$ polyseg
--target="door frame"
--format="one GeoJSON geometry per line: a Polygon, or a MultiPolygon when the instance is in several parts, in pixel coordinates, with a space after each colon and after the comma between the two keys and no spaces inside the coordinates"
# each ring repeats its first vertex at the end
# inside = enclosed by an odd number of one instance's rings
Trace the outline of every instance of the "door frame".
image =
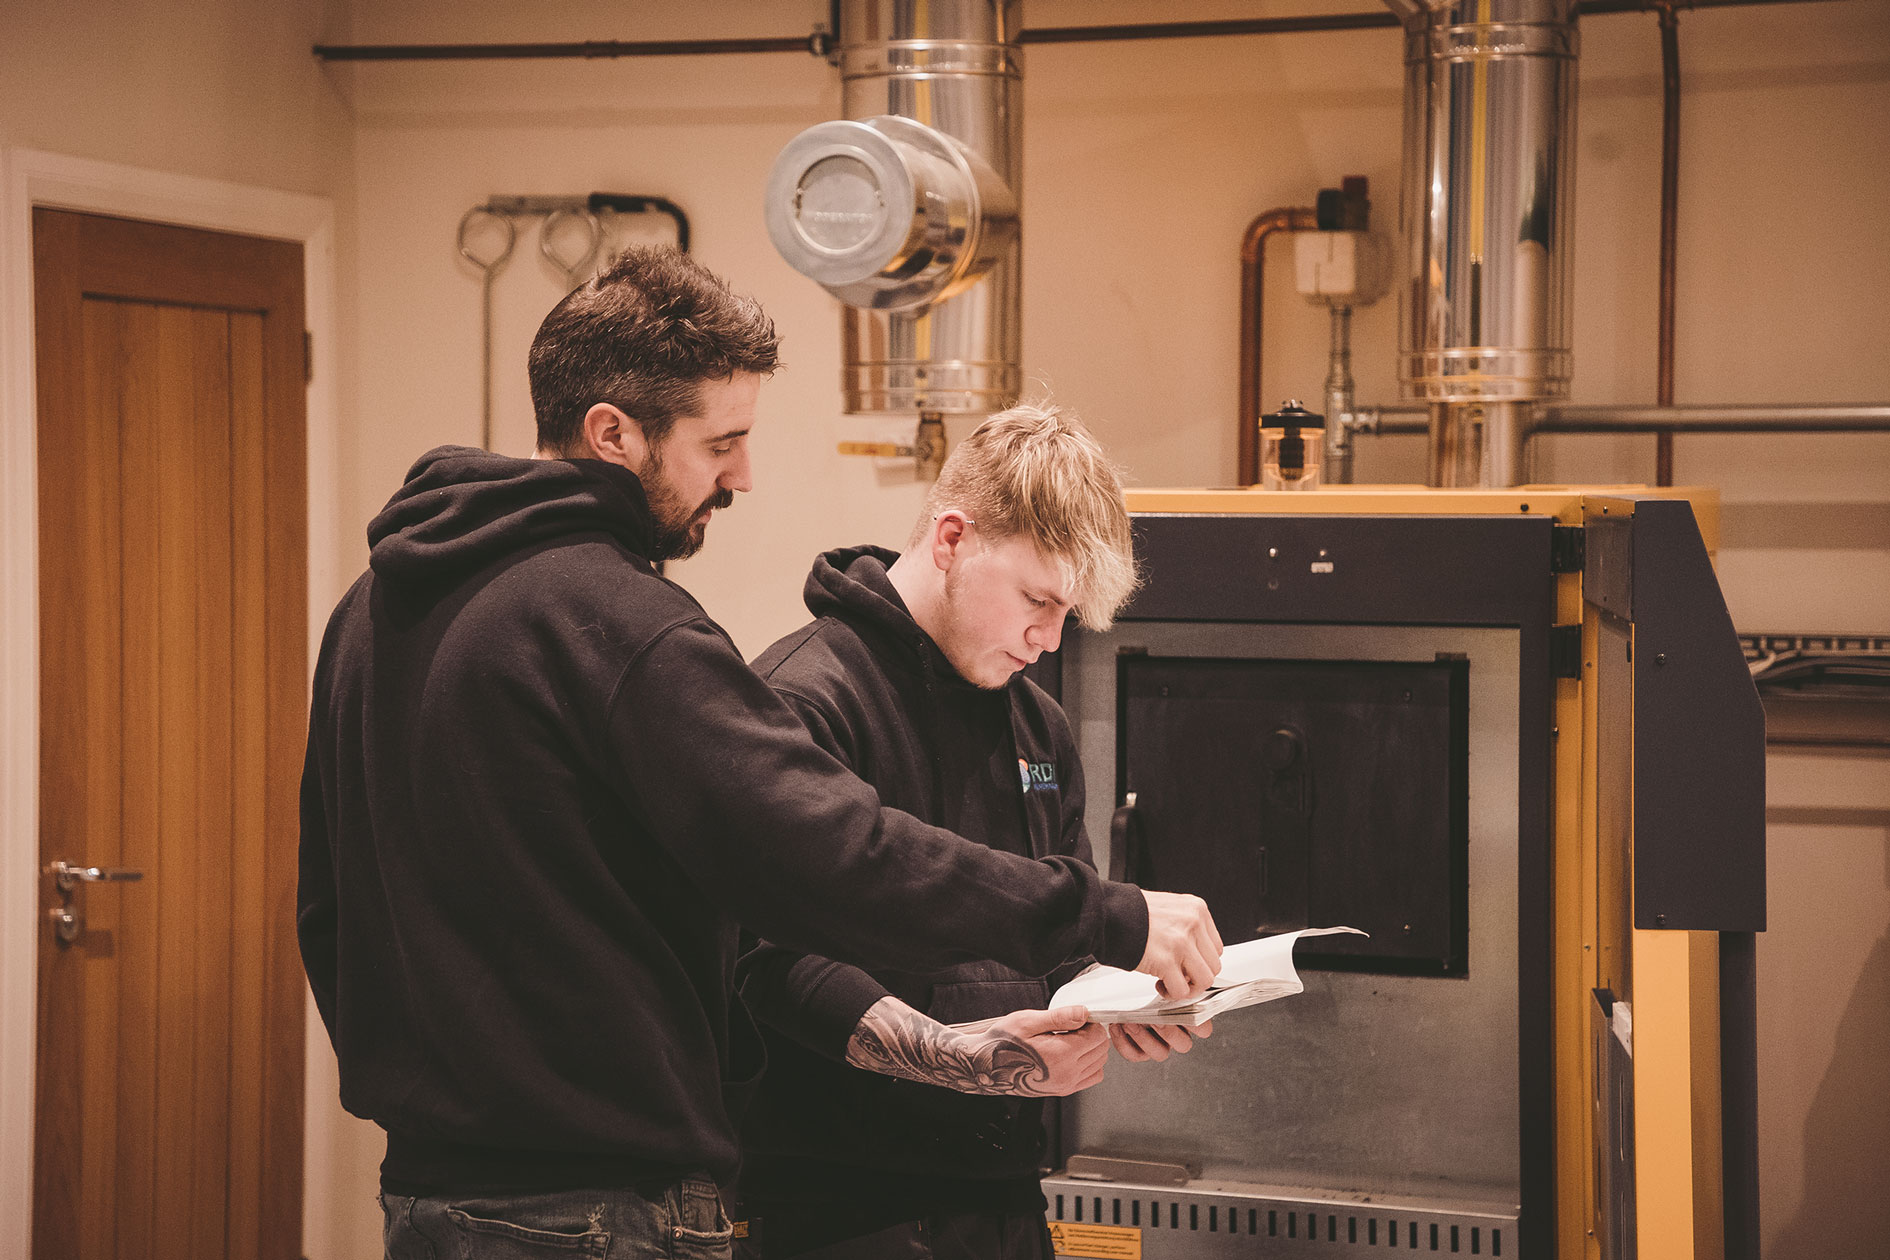
{"type": "MultiPolygon", "coordinates": [[[[300,242],[304,247],[305,326],[314,336],[317,368],[307,390],[308,660],[313,665],[340,561],[336,274],[333,202],[323,198],[23,149],[0,149],[0,1219],[32,1219],[37,998],[39,721],[37,432],[31,211],[42,206],[300,242]]],[[[30,1239],[25,1232],[0,1240],[0,1260],[29,1260],[30,1239]]]]}

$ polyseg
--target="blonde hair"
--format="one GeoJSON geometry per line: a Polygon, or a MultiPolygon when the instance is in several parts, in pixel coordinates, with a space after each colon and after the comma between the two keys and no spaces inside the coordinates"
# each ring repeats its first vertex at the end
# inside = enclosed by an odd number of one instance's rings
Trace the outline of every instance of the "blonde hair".
{"type": "Polygon", "coordinates": [[[954,448],[930,493],[907,547],[920,546],[939,513],[961,509],[992,539],[1024,538],[1065,571],[1079,621],[1090,630],[1106,630],[1138,585],[1130,526],[1119,473],[1086,427],[1051,404],[1024,403],[990,417],[954,448]]]}

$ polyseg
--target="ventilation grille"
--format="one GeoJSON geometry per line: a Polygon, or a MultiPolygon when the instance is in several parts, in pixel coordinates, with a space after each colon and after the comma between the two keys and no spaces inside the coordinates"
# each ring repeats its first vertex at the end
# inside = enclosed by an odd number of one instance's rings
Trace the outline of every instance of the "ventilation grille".
{"type": "MultiPolygon", "coordinates": [[[[1051,1223],[1140,1229],[1142,1260],[1182,1260],[1186,1258],[1294,1255],[1340,1257],[1416,1253],[1500,1258],[1514,1255],[1517,1215],[1466,1207],[1372,1204],[1350,1197],[1322,1201],[1313,1193],[1286,1198],[1232,1190],[1201,1192],[1170,1188],[1082,1182],[1052,1177],[1043,1182],[1051,1223]]],[[[1091,1249],[1074,1242],[1066,1254],[1082,1255],[1091,1249]]],[[[1087,1238],[1079,1231],[1070,1231],[1069,1238],[1087,1238]]]]}
{"type": "Polygon", "coordinates": [[[1793,654],[1876,654],[1890,653],[1890,635],[1858,633],[1789,634],[1741,633],[1739,637],[1745,657],[1750,662],[1769,657],[1781,657],[1793,654]]]}

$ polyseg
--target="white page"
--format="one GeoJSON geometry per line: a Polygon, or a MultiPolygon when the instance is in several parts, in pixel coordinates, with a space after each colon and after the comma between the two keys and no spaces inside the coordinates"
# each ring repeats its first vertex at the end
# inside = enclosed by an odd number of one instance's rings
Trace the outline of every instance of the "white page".
{"type": "MultiPolygon", "coordinates": [[[[1211,1001],[1216,990],[1258,982],[1252,1000],[1265,1000],[1302,991],[1303,987],[1292,960],[1292,947],[1301,937],[1345,933],[1367,935],[1356,928],[1338,926],[1306,929],[1236,944],[1223,950],[1222,965],[1207,996],[1196,1002],[1211,1001]]],[[[1073,1005],[1087,1006],[1096,1022],[1129,1022],[1121,1018],[1129,1014],[1158,1015],[1164,1007],[1180,1011],[1197,1003],[1168,1002],[1159,995],[1154,977],[1099,965],[1060,987],[1049,1001],[1052,1008],[1073,1005]]]]}

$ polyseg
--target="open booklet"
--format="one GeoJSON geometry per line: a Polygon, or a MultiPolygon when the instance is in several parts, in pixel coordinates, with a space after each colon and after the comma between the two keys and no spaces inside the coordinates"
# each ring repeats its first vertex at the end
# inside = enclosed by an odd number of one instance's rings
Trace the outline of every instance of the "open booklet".
{"type": "Polygon", "coordinates": [[[1106,966],[1094,966],[1059,988],[1049,1001],[1050,1008],[1074,1005],[1086,1006],[1092,1022],[1198,1025],[1223,1012],[1303,992],[1303,986],[1292,960],[1292,947],[1302,937],[1345,933],[1368,935],[1356,928],[1339,926],[1306,929],[1240,943],[1223,949],[1222,968],[1206,994],[1193,1001],[1171,1002],[1159,997],[1154,977],[1106,966]]]}

